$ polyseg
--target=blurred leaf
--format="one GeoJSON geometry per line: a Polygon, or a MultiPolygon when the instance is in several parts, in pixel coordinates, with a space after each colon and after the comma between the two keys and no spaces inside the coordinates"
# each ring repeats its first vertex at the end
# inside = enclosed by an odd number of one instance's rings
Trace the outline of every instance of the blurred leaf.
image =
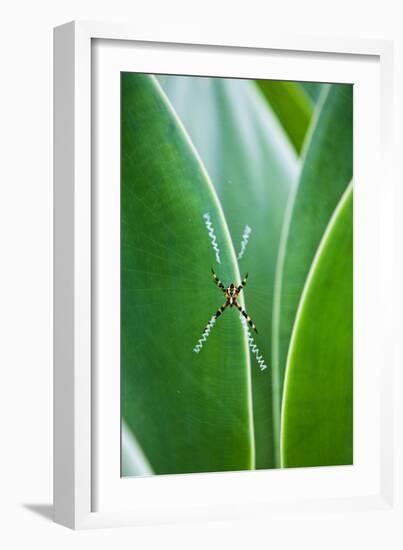
{"type": "Polygon", "coordinates": [[[282,466],[287,467],[352,464],[353,424],[353,339],[353,214],[352,187],[346,192],[328,226],[310,271],[299,308],[291,341],[287,364],[283,410],[281,439],[282,445],[282,466]]]}
{"type": "Polygon", "coordinates": [[[245,336],[236,311],[229,310],[218,320],[199,355],[192,351],[207,323],[223,301],[223,296],[213,283],[210,271],[214,256],[202,216],[206,211],[210,213],[221,249],[220,277],[224,280],[239,280],[240,276],[227,226],[214,190],[192,145],[153,77],[132,73],[122,73],[122,106],[121,271],[121,302],[122,415],[157,474],[249,469],[254,466],[254,450],[249,356],[247,352],[245,336]]]}
{"type": "Polygon", "coordinates": [[[135,438],[126,425],[124,421],[122,423],[122,435],[121,433],[122,441],[122,477],[135,476],[143,476],[152,475],[153,472],[142,450],[138,444],[135,438]]]}
{"type": "MultiPolygon", "coordinates": [[[[319,244],[329,220],[345,189],[352,178],[353,146],[352,138],[353,110],[353,93],[351,85],[336,84],[331,86],[325,90],[319,107],[317,119],[313,124],[311,132],[306,144],[300,179],[294,193],[290,198],[284,223],[278,261],[273,322],[273,359],[274,411],[275,427],[279,426],[285,366],[290,339],[297,309],[308,272],[319,244]]],[[[279,433],[275,431],[275,437],[279,438],[279,433]]]]}
{"type": "MultiPolygon", "coordinates": [[[[242,274],[249,272],[248,284],[245,290],[247,311],[256,323],[259,333],[255,341],[270,367],[261,372],[253,355],[251,359],[252,368],[253,403],[256,449],[256,468],[273,467],[275,454],[273,438],[271,364],[271,324],[275,267],[284,212],[289,193],[296,180],[298,168],[298,161],[292,146],[274,114],[257,89],[254,81],[235,79],[163,76],[159,78],[171,102],[188,132],[202,159],[214,184],[223,208],[235,249],[239,253],[243,230],[247,224],[253,229],[244,256],[239,262],[242,274]]],[[[228,283],[232,281],[223,275],[222,279],[228,283]]]]}
{"type": "Polygon", "coordinates": [[[324,87],[326,85],[325,83],[309,82],[300,82],[299,84],[305,92],[310,98],[313,103],[316,104],[319,100],[324,87]]]}
{"type": "Polygon", "coordinates": [[[300,153],[308,127],[312,117],[314,105],[309,96],[300,85],[298,82],[286,81],[264,80],[257,80],[256,83],[259,88],[278,118],[292,143],[297,153],[300,153]]]}

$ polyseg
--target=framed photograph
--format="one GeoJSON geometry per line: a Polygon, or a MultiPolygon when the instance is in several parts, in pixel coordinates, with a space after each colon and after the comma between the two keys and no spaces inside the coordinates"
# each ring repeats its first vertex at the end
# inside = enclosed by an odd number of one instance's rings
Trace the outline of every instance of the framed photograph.
{"type": "Polygon", "coordinates": [[[240,517],[270,513],[278,507],[303,510],[308,501],[313,510],[393,508],[392,359],[387,352],[392,332],[386,289],[392,290],[392,254],[384,246],[393,229],[387,221],[394,190],[380,193],[390,173],[392,44],[386,41],[343,40],[308,37],[269,36],[264,43],[221,42],[207,36],[204,44],[187,37],[150,37],[124,25],[74,22],[55,28],[55,521],[74,528],[240,517]]]}

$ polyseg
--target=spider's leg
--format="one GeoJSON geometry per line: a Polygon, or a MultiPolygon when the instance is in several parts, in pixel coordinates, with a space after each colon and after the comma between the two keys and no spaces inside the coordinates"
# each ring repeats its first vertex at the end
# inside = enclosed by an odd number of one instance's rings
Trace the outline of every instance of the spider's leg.
{"type": "Polygon", "coordinates": [[[255,325],[250,317],[247,313],[240,305],[236,300],[235,305],[243,316],[244,316],[247,322],[252,329],[257,333],[258,333],[257,329],[255,325]]]}
{"type": "Polygon", "coordinates": [[[214,315],[214,319],[217,320],[217,319],[224,311],[228,306],[229,305],[229,301],[226,301],[217,311],[214,315]]]}
{"type": "Polygon", "coordinates": [[[246,285],[247,280],[248,276],[248,272],[243,279],[241,283],[237,288],[237,292],[239,293],[246,285]]]}
{"type": "Polygon", "coordinates": [[[214,271],[212,267],[211,269],[215,284],[225,293],[225,288],[223,284],[217,276],[214,271]]]}
{"type": "Polygon", "coordinates": [[[227,307],[229,304],[229,302],[227,300],[216,312],[212,317],[208,324],[207,324],[205,330],[204,328],[203,334],[210,331],[212,327],[212,320],[214,325],[214,323],[227,307]]]}

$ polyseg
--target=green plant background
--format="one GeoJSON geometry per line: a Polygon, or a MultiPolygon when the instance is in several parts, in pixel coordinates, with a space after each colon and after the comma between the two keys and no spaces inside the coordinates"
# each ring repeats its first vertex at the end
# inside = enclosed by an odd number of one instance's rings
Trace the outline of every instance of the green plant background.
{"type": "Polygon", "coordinates": [[[121,73],[121,350],[122,476],[328,465],[352,463],[352,256],[352,86],[347,85],[121,73]],[[261,370],[250,348],[236,309],[228,309],[217,321],[198,355],[193,350],[210,318],[223,302],[223,295],[212,282],[211,265],[225,284],[239,283],[246,272],[250,274],[240,302],[256,323],[260,334],[252,336],[269,368],[261,370]],[[221,262],[217,263],[203,216],[209,213],[219,247],[221,262]],[[245,224],[253,229],[242,259],[237,258],[245,224]]]}

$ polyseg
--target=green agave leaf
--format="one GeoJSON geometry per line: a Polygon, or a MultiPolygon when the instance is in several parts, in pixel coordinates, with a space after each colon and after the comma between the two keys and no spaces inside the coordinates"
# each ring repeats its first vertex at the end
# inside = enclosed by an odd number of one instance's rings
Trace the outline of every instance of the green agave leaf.
{"type": "MultiPolygon", "coordinates": [[[[272,310],[275,267],[284,213],[290,190],[296,181],[299,164],[294,150],[276,117],[252,80],[165,76],[160,78],[162,85],[197,149],[213,182],[223,208],[235,249],[239,253],[245,224],[253,229],[244,254],[239,263],[242,274],[249,272],[248,284],[245,290],[247,310],[258,328],[259,335],[254,338],[269,367],[261,372],[254,356],[251,357],[252,370],[253,403],[257,469],[273,467],[275,453],[273,437],[271,368],[270,361],[271,350],[272,310]]],[[[232,282],[224,275],[220,276],[226,282],[232,282]]]]}
{"type": "Polygon", "coordinates": [[[256,84],[266,99],[278,118],[297,152],[300,153],[308,127],[312,117],[314,105],[310,97],[298,82],[286,81],[262,80],[257,80],[256,84]]]}
{"type": "Polygon", "coordinates": [[[122,477],[135,476],[143,476],[152,475],[153,472],[143,452],[132,433],[130,431],[123,420],[122,425],[122,431],[121,435],[122,441],[122,477]]]}
{"type": "Polygon", "coordinates": [[[193,349],[207,323],[223,301],[223,296],[213,283],[210,270],[215,258],[202,216],[206,211],[210,213],[221,248],[220,276],[225,280],[239,280],[240,276],[227,226],[214,190],[192,145],[155,79],[150,76],[132,73],[122,73],[122,86],[121,277],[121,319],[122,415],[129,429],[135,436],[154,472],[160,474],[248,469],[254,467],[254,448],[251,397],[250,363],[244,331],[234,310],[229,310],[218,320],[199,354],[194,353],[193,349]]]}
{"type": "Polygon", "coordinates": [[[352,187],[349,187],[329,224],[311,268],[300,304],[291,341],[287,364],[281,431],[282,466],[289,467],[352,464],[353,458],[353,248],[353,212],[352,187]]]}
{"type": "Polygon", "coordinates": [[[310,98],[313,103],[315,104],[318,102],[321,95],[324,87],[325,85],[324,83],[310,82],[300,82],[299,84],[305,92],[310,98]]]}
{"type": "Polygon", "coordinates": [[[308,272],[322,236],[334,210],[352,177],[352,154],[353,150],[352,133],[353,97],[352,86],[338,84],[325,88],[304,150],[302,170],[298,184],[290,198],[284,223],[277,267],[275,297],[273,316],[273,369],[275,438],[278,443],[280,422],[281,406],[285,368],[290,339],[296,313],[308,272]]]}

